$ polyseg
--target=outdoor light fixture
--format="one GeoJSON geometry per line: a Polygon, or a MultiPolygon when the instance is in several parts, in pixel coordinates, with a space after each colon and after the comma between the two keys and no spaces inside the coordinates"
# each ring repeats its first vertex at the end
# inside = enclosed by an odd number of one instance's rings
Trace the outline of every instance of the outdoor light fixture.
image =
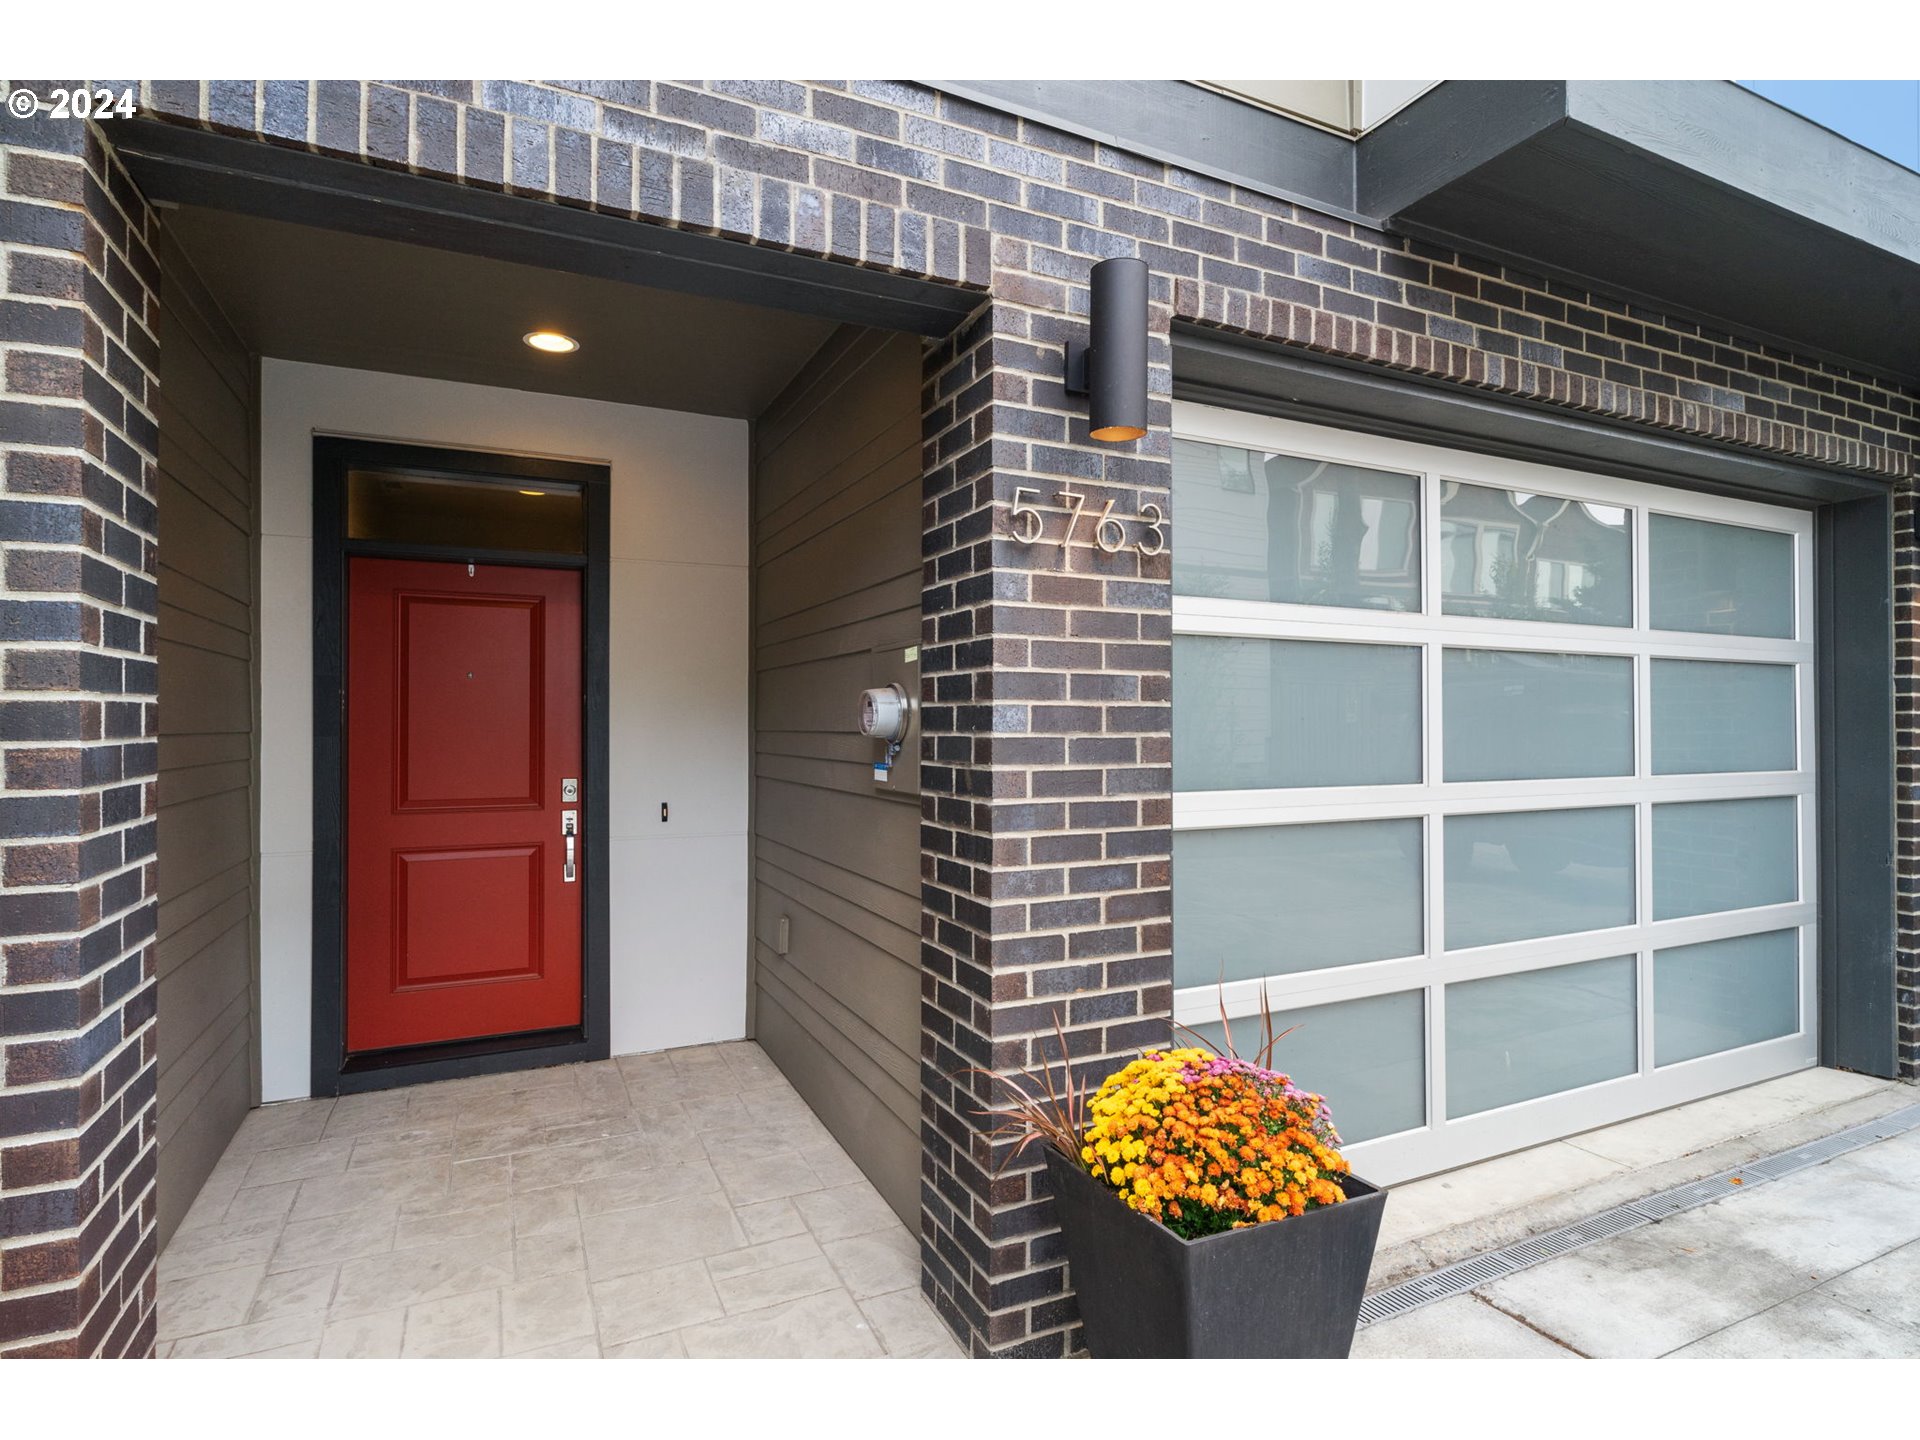
{"type": "Polygon", "coordinates": [[[554,330],[536,330],[523,335],[523,342],[530,347],[543,352],[557,354],[571,353],[579,349],[579,343],[572,337],[554,330]]]}
{"type": "Polygon", "coordinates": [[[1085,346],[1067,343],[1065,390],[1070,394],[1088,396],[1089,432],[1093,440],[1116,443],[1138,440],[1147,432],[1147,383],[1148,265],[1135,257],[1114,257],[1095,264],[1090,273],[1090,342],[1085,346]]]}

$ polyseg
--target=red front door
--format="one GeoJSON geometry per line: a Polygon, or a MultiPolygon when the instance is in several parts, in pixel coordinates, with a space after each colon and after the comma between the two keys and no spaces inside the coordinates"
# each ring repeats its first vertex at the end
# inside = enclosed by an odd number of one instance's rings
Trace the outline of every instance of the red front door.
{"type": "Polygon", "coordinates": [[[355,557],[348,564],[345,900],[347,1049],[354,1052],[567,1027],[581,1024],[584,839],[575,836],[572,878],[567,873],[563,817],[585,813],[578,799],[563,800],[562,780],[582,780],[581,583],[579,572],[355,557]]]}

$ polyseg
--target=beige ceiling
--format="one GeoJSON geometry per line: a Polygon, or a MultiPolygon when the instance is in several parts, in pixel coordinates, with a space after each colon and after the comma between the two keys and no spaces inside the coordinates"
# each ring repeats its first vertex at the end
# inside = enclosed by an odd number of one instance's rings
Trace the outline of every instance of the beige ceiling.
{"type": "Polygon", "coordinates": [[[737,417],[758,415],[836,327],[813,317],[226,212],[183,207],[166,211],[164,222],[248,345],[261,355],[737,417]],[[559,329],[580,341],[580,351],[568,356],[543,355],[522,344],[521,336],[536,328],[559,329]]]}

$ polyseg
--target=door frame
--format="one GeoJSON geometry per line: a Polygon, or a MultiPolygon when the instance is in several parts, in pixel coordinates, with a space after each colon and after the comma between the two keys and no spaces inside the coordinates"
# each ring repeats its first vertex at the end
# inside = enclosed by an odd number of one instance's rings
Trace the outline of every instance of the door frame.
{"type": "Polygon", "coordinates": [[[607,1058],[610,1052],[609,805],[609,561],[610,469],[605,465],[415,444],[316,435],[313,442],[313,825],[311,1094],[327,1096],[607,1058]],[[353,1058],[346,1053],[344,935],[346,579],[353,557],[399,558],[575,570],[582,574],[582,708],[585,873],[583,889],[582,1024],[517,1036],[436,1043],[353,1058]],[[579,556],[404,542],[357,541],[346,538],[346,479],[350,468],[375,466],[485,483],[564,482],[582,487],[586,552],[579,556]]]}

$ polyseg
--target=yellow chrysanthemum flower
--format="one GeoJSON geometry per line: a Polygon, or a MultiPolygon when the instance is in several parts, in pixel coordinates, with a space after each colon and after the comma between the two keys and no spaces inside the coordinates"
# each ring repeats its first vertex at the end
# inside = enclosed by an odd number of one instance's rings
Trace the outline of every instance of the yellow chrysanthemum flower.
{"type": "Polygon", "coordinates": [[[1296,1090],[1285,1078],[1193,1047],[1143,1055],[1109,1078],[1091,1099],[1080,1155],[1090,1174],[1114,1187],[1130,1207],[1192,1236],[1278,1219],[1345,1199],[1333,1177],[1346,1173],[1348,1165],[1333,1147],[1319,1097],[1296,1090]]]}

